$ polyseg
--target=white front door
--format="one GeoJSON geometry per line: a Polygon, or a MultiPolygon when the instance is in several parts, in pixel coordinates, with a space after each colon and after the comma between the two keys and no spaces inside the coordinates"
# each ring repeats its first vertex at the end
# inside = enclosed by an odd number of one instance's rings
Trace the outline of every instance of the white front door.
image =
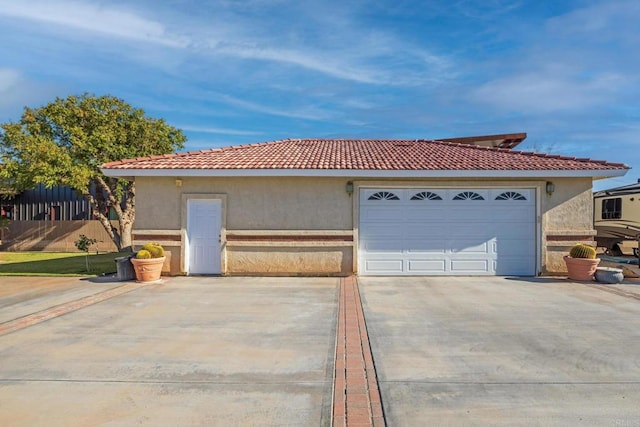
{"type": "Polygon", "coordinates": [[[186,257],[188,264],[186,269],[189,274],[221,274],[221,217],[222,207],[221,200],[215,199],[193,199],[187,201],[187,226],[186,235],[187,241],[185,258],[186,257]]]}

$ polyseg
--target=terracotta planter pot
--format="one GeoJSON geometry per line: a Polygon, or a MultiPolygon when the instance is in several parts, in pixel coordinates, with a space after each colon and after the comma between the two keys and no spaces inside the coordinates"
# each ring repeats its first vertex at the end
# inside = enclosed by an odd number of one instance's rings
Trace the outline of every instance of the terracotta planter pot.
{"type": "Polygon", "coordinates": [[[166,258],[164,256],[160,258],[142,259],[132,258],[131,261],[133,265],[135,272],[137,280],[142,282],[155,281],[160,279],[163,265],[166,258]]]}
{"type": "Polygon", "coordinates": [[[581,281],[592,281],[597,267],[600,262],[599,258],[594,259],[580,258],[573,258],[569,256],[564,256],[563,258],[567,267],[569,279],[581,281]]]}

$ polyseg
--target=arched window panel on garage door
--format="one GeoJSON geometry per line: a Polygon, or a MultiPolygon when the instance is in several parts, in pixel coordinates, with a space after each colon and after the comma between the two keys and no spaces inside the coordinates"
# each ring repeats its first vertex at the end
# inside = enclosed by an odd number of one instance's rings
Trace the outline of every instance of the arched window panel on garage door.
{"type": "Polygon", "coordinates": [[[394,200],[392,201],[400,200],[398,196],[394,193],[389,191],[380,191],[373,194],[368,197],[368,200],[394,200]]]}
{"type": "Polygon", "coordinates": [[[528,199],[522,194],[518,192],[514,191],[508,191],[502,193],[495,198],[495,200],[510,201],[524,201],[528,199]]]}
{"type": "Polygon", "coordinates": [[[410,200],[414,201],[418,201],[423,200],[430,201],[443,200],[441,196],[434,192],[428,191],[422,191],[413,195],[410,199],[410,200]]]}
{"type": "Polygon", "coordinates": [[[453,197],[453,200],[478,201],[481,200],[485,200],[485,198],[481,195],[476,192],[472,191],[464,191],[457,194],[457,195],[453,197]]]}

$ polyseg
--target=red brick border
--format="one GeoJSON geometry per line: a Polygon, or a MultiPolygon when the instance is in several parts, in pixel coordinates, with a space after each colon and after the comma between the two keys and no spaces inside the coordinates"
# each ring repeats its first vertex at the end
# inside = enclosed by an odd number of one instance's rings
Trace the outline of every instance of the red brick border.
{"type": "Polygon", "coordinates": [[[0,323],[0,336],[22,329],[83,308],[131,291],[145,285],[136,284],[129,284],[110,289],[102,292],[65,303],[28,315],[12,320],[0,323]]]}
{"type": "Polygon", "coordinates": [[[333,420],[333,426],[354,426],[358,425],[379,426],[385,426],[381,400],[360,297],[356,278],[352,276],[340,280],[340,294],[334,380],[333,420]]]}

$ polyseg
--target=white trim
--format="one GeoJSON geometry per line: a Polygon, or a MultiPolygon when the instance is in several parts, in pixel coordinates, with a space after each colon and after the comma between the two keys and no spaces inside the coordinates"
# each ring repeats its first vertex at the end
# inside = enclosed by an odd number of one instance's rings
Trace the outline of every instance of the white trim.
{"type": "Polygon", "coordinates": [[[536,246],[535,250],[536,254],[536,262],[535,266],[536,270],[536,276],[540,276],[542,274],[543,244],[543,239],[542,212],[542,187],[530,187],[533,188],[535,199],[535,203],[536,239],[536,246]]]}
{"type": "Polygon", "coordinates": [[[292,241],[294,242],[286,241],[258,241],[235,241],[227,242],[226,248],[243,247],[261,248],[262,247],[288,247],[292,248],[303,247],[321,247],[325,248],[344,247],[352,247],[354,242],[338,241],[292,241]]]}
{"type": "Polygon", "coordinates": [[[625,175],[629,169],[579,170],[368,170],[336,169],[101,169],[106,176],[126,178],[139,177],[273,177],[338,177],[361,178],[563,178],[586,177],[601,178],[620,177],[625,175]]]}
{"type": "Polygon", "coordinates": [[[226,234],[237,236],[269,236],[273,235],[282,236],[323,236],[328,235],[349,236],[353,235],[353,229],[337,230],[283,230],[279,229],[273,230],[251,230],[227,229],[226,234]]]}

